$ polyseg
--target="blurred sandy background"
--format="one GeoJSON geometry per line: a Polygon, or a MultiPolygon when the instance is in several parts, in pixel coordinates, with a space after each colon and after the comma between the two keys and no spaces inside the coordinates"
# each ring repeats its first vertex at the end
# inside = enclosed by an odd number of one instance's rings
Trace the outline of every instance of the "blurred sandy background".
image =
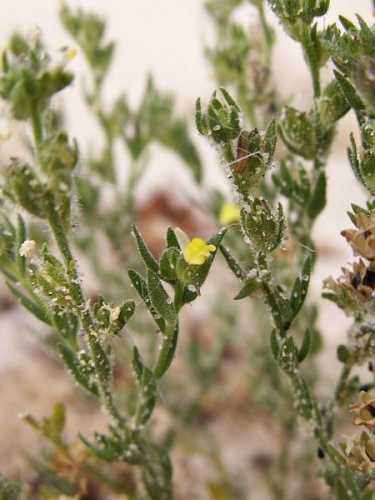
{"type": "MultiPolygon", "coordinates": [[[[194,101],[198,96],[206,101],[215,87],[203,54],[203,45],[213,39],[211,24],[204,12],[202,0],[69,0],[68,6],[80,6],[104,15],[108,21],[107,37],[117,43],[115,60],[105,90],[109,101],[125,90],[131,103],[136,104],[142,93],[147,73],[151,72],[159,89],[173,92],[176,98],[178,111],[193,120],[194,101]]],[[[59,383],[60,371],[51,365],[50,370],[55,374],[46,382],[37,357],[30,360],[29,352],[33,349],[33,342],[25,336],[30,317],[16,309],[0,312],[0,469],[17,462],[16,455],[20,452],[8,448],[13,439],[16,448],[28,446],[33,440],[33,433],[14,417],[20,411],[31,410],[40,415],[50,413],[50,395],[55,401],[71,397],[64,379],[59,383]]],[[[343,120],[334,148],[334,153],[328,167],[329,183],[328,206],[316,225],[315,232],[322,255],[318,263],[313,285],[314,293],[319,297],[322,279],[329,274],[336,276],[340,273],[340,267],[352,256],[339,232],[350,225],[346,214],[351,202],[362,203],[365,195],[354,178],[346,158],[346,145],[349,132],[356,125],[351,115],[343,120]]],[[[52,53],[60,47],[73,43],[58,22],[59,2],[51,0],[18,0],[14,2],[3,2],[0,19],[0,47],[5,44],[10,34],[17,28],[24,31],[38,24],[52,53]]],[[[311,94],[310,81],[298,49],[294,43],[282,37],[275,52],[275,75],[284,96],[293,95],[298,106],[309,106],[311,94]]],[[[63,102],[67,109],[68,131],[81,143],[83,151],[98,131],[87,125],[88,115],[80,98],[80,88],[86,69],[82,56],[78,55],[70,64],[77,77],[72,87],[64,92],[63,102]]],[[[183,190],[184,182],[189,183],[188,176],[181,176],[180,171],[175,169],[175,158],[166,151],[157,148],[143,189],[145,193],[150,186],[163,186],[165,179],[160,173],[160,164],[163,172],[168,173],[168,183],[174,182],[183,190]]],[[[322,366],[335,370],[333,347],[344,337],[346,321],[333,305],[325,304],[321,317],[322,323],[328,324],[326,353],[322,356],[322,366]]],[[[321,19],[321,23],[328,24],[335,20],[338,12],[353,20],[355,11],[370,22],[372,18],[372,1],[332,0],[331,15],[321,19]]],[[[207,169],[205,182],[225,185],[224,176],[218,175],[216,154],[203,139],[195,134],[197,144],[204,158],[207,169]]],[[[77,406],[77,414],[85,410],[77,406]]]]}

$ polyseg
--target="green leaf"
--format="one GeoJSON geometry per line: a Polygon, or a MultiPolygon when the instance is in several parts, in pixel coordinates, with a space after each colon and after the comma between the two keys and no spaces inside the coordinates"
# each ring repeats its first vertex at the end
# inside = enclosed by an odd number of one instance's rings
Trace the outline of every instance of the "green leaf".
{"type": "Polygon", "coordinates": [[[19,252],[20,247],[26,239],[26,228],[25,223],[23,219],[20,214],[17,214],[16,238],[15,244],[16,248],[16,260],[17,266],[20,272],[21,276],[25,277],[26,273],[26,258],[20,255],[19,252]]]}
{"type": "Polygon", "coordinates": [[[159,261],[160,275],[161,279],[169,283],[173,283],[177,281],[177,274],[176,272],[177,260],[180,255],[180,251],[173,247],[168,247],[170,248],[165,249],[162,254],[159,261]]]}
{"type": "Polygon", "coordinates": [[[354,33],[358,31],[357,27],[349,20],[341,15],[339,15],[339,19],[342,25],[345,29],[346,31],[350,31],[354,32],[354,33]]]}
{"type": "Polygon", "coordinates": [[[54,306],[51,310],[52,314],[51,314],[54,327],[61,336],[73,349],[75,351],[78,349],[77,338],[79,323],[78,317],[74,313],[70,312],[65,309],[58,306],[54,306]]]}
{"type": "Polygon", "coordinates": [[[263,291],[265,292],[266,300],[271,309],[272,314],[276,325],[279,330],[280,335],[284,337],[289,329],[292,321],[294,317],[293,312],[291,306],[289,302],[284,296],[281,290],[279,287],[271,288],[268,283],[262,281],[263,291]]]}
{"type": "Polygon", "coordinates": [[[161,331],[165,331],[165,320],[161,317],[157,311],[153,306],[150,295],[147,283],[144,277],[134,269],[128,269],[128,275],[130,280],[133,286],[147,307],[151,314],[158,327],[161,331]]]}
{"type": "Polygon", "coordinates": [[[320,171],[317,178],[314,186],[308,203],[306,208],[309,218],[313,220],[319,215],[324,208],[326,204],[326,192],[327,188],[326,175],[324,171],[320,171]]]}
{"type": "Polygon", "coordinates": [[[22,500],[22,484],[20,480],[9,480],[0,472],[0,498],[4,500],[22,500]]]}
{"type": "Polygon", "coordinates": [[[141,384],[144,365],[139,351],[137,347],[135,345],[133,348],[132,366],[138,383],[141,384]]]}
{"type": "Polygon", "coordinates": [[[149,291],[150,299],[153,307],[161,317],[165,319],[169,323],[174,323],[176,320],[176,312],[174,308],[172,298],[169,297],[162,284],[157,274],[150,269],[148,269],[147,276],[147,287],[149,291]]]}
{"type": "Polygon", "coordinates": [[[48,312],[47,307],[43,308],[38,304],[25,295],[15,286],[8,281],[6,283],[11,292],[22,305],[38,319],[43,322],[53,327],[53,324],[48,312]]]}
{"type": "Polygon", "coordinates": [[[301,345],[298,351],[297,358],[298,363],[302,363],[302,362],[306,357],[308,354],[310,350],[311,342],[311,334],[309,329],[307,328],[304,335],[301,345]]]}
{"type": "Polygon", "coordinates": [[[73,376],[77,383],[90,393],[99,396],[99,390],[95,378],[93,369],[91,363],[92,362],[90,358],[87,354],[82,353],[79,360],[76,354],[71,348],[64,344],[58,344],[57,348],[60,355],[70,372],[73,376]]]}
{"type": "Polygon", "coordinates": [[[274,329],[271,331],[270,338],[270,342],[271,352],[275,361],[277,361],[279,356],[280,350],[279,342],[278,341],[277,336],[276,329],[274,329]]]}
{"type": "Polygon", "coordinates": [[[361,99],[352,85],[347,78],[340,73],[334,69],[334,74],[340,86],[341,90],[350,106],[357,111],[362,111],[365,107],[361,99]]]}
{"type": "Polygon", "coordinates": [[[360,166],[358,158],[358,152],[356,143],[354,137],[353,133],[351,131],[350,136],[350,141],[351,147],[348,148],[347,151],[348,158],[352,168],[353,172],[355,175],[358,181],[366,188],[366,181],[363,176],[360,166]]]}
{"type": "Polygon", "coordinates": [[[136,225],[134,223],[132,226],[132,233],[135,237],[138,249],[142,259],[147,268],[150,269],[156,273],[158,273],[159,269],[158,263],[148,248],[141,235],[136,225]]]}
{"type": "Polygon", "coordinates": [[[142,470],[142,479],[148,494],[151,500],[170,500],[172,497],[171,483],[172,473],[172,467],[167,452],[159,446],[155,444],[150,444],[147,451],[149,458],[142,470]]]}
{"type": "Polygon", "coordinates": [[[348,362],[351,356],[350,357],[350,353],[348,349],[345,345],[341,344],[337,347],[337,358],[341,363],[345,363],[344,364],[348,362]]]}
{"type": "Polygon", "coordinates": [[[356,15],[360,29],[358,33],[362,44],[365,55],[374,56],[375,52],[375,36],[372,30],[366,23],[360,15],[356,14],[356,15]]]}
{"type": "Polygon", "coordinates": [[[135,422],[137,427],[145,425],[151,416],[155,405],[156,400],[156,396],[157,384],[153,372],[148,368],[144,366],[142,371],[141,388],[141,393],[139,397],[135,415],[135,422]]]}
{"type": "Polygon", "coordinates": [[[179,330],[179,326],[177,320],[174,324],[168,323],[163,333],[162,344],[158,359],[157,360],[153,372],[156,379],[160,379],[168,369],[174,357],[177,345],[178,336],[179,330]]]}
{"type": "Polygon", "coordinates": [[[244,285],[234,298],[234,300],[240,300],[247,297],[252,296],[263,290],[262,283],[262,282],[258,275],[254,275],[254,276],[247,277],[244,281],[244,285]]]}
{"type": "Polygon", "coordinates": [[[302,268],[300,275],[296,277],[293,286],[290,297],[290,305],[292,309],[294,317],[296,317],[304,302],[306,297],[309,284],[310,280],[311,268],[311,261],[310,257],[307,257],[302,268]]]}
{"type": "Polygon", "coordinates": [[[246,276],[246,272],[238,262],[233,256],[231,252],[222,244],[220,244],[219,247],[220,251],[225,259],[227,263],[228,266],[237,278],[244,280],[246,276]]]}
{"type": "Polygon", "coordinates": [[[264,150],[269,154],[269,158],[268,163],[271,163],[275,152],[277,139],[276,124],[276,120],[273,118],[268,125],[264,137],[265,145],[264,150]]]}
{"type": "Polygon", "coordinates": [[[208,134],[209,130],[206,117],[203,113],[202,111],[202,107],[200,98],[199,97],[196,101],[195,110],[195,123],[196,127],[200,134],[204,135],[205,136],[208,134]]]}
{"type": "Polygon", "coordinates": [[[284,339],[281,345],[279,354],[278,359],[278,363],[280,367],[285,373],[289,374],[293,374],[298,365],[297,356],[297,349],[294,343],[293,337],[290,336],[284,339]]]}
{"type": "Polygon", "coordinates": [[[95,363],[96,368],[95,372],[102,382],[107,383],[112,373],[111,364],[108,356],[101,345],[96,335],[90,333],[91,337],[92,354],[94,358],[92,361],[95,363]]]}
{"type": "Polygon", "coordinates": [[[285,106],[284,108],[278,124],[278,131],[286,147],[293,153],[302,156],[303,158],[311,160],[315,158],[317,149],[317,144],[313,122],[313,117],[306,113],[298,110],[289,106],[285,106]]]}
{"type": "Polygon", "coordinates": [[[174,248],[178,250],[179,251],[181,250],[176,236],[174,231],[172,227],[168,227],[166,235],[166,239],[167,247],[170,248],[174,248]]]}

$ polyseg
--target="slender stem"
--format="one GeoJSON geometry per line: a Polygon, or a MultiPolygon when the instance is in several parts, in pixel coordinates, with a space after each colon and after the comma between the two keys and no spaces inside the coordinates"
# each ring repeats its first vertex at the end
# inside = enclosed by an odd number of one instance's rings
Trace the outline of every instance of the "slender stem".
{"type": "Polygon", "coordinates": [[[43,129],[41,117],[38,106],[38,104],[35,100],[31,100],[31,119],[34,138],[36,149],[36,157],[39,164],[39,159],[41,146],[43,141],[43,129]]]}
{"type": "MultiPolygon", "coordinates": [[[[70,284],[76,305],[76,311],[81,320],[92,359],[95,362],[95,343],[97,340],[93,321],[89,310],[81,287],[79,283],[79,276],[77,268],[71,252],[69,244],[58,215],[52,202],[50,205],[50,212],[49,223],[57,245],[64,260],[70,280],[70,284]]],[[[101,374],[98,365],[94,362],[97,383],[99,388],[101,399],[110,416],[114,419],[121,428],[124,428],[124,418],[119,412],[114,402],[112,394],[106,382],[102,380],[101,374]]]]}
{"type": "Polygon", "coordinates": [[[271,28],[267,22],[264,10],[263,3],[262,3],[258,6],[259,18],[260,22],[264,35],[265,38],[267,51],[266,52],[267,60],[267,64],[270,65],[271,61],[272,49],[274,42],[274,37],[272,28],[271,28]]]}

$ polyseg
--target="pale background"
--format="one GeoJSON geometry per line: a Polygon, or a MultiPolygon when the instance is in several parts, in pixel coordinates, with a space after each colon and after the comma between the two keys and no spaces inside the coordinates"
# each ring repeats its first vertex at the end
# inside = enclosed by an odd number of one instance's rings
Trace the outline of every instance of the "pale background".
{"type": "MultiPolygon", "coordinates": [[[[213,39],[210,22],[203,10],[203,1],[185,0],[70,0],[69,6],[80,6],[104,15],[108,21],[107,37],[117,42],[116,57],[106,87],[106,96],[109,102],[124,90],[134,105],[142,94],[147,73],[151,71],[158,88],[175,93],[178,111],[193,120],[194,102],[199,95],[206,102],[215,86],[203,54],[203,45],[213,39]]],[[[324,214],[319,218],[315,231],[323,257],[319,260],[313,284],[314,293],[319,297],[322,279],[329,274],[338,276],[341,267],[351,258],[351,254],[339,232],[351,224],[346,214],[351,202],[362,203],[365,198],[349,167],[345,151],[349,132],[355,125],[353,117],[348,116],[342,124],[328,168],[329,181],[328,206],[324,214]]],[[[29,378],[37,382],[36,365],[28,367],[28,344],[23,342],[21,329],[14,326],[14,312],[0,315],[0,401],[4,404],[6,392],[7,413],[1,417],[10,419],[27,404],[32,410],[34,402],[33,395],[23,395],[24,401],[17,399],[17,388],[29,378]]],[[[38,24],[52,53],[73,42],[60,26],[57,16],[60,2],[51,0],[20,0],[11,2],[2,2],[0,21],[0,49],[14,29],[27,30],[38,24]]],[[[283,38],[277,47],[275,58],[275,76],[284,95],[293,95],[299,105],[307,107],[311,96],[310,81],[295,43],[283,38]]],[[[64,93],[70,134],[77,137],[84,151],[90,139],[98,133],[93,126],[79,97],[81,82],[87,68],[80,54],[69,65],[78,76],[72,87],[64,93]]],[[[326,304],[321,315],[322,324],[328,325],[326,354],[322,357],[322,366],[328,371],[336,368],[333,347],[345,339],[346,320],[332,304],[326,304]]],[[[148,170],[147,185],[163,185],[166,181],[159,171],[168,172],[168,184],[181,188],[181,182],[190,182],[175,166],[175,156],[156,147],[153,163],[157,168],[148,170]]],[[[337,11],[353,20],[355,11],[370,22],[372,18],[372,3],[368,0],[333,0],[331,16],[320,21],[327,24],[333,21],[337,11]]],[[[216,154],[196,133],[196,142],[202,153],[207,167],[206,183],[224,184],[224,176],[218,175],[216,154]]],[[[54,382],[53,393],[64,398],[65,385],[60,387],[54,382]]],[[[18,433],[20,428],[13,424],[8,433],[18,433]]],[[[6,449],[0,450],[0,461],[4,461],[6,449]]],[[[40,386],[34,388],[36,401],[40,386]]],[[[44,415],[50,411],[48,402],[44,415]]],[[[39,405],[36,412],[43,414],[39,405]]]]}

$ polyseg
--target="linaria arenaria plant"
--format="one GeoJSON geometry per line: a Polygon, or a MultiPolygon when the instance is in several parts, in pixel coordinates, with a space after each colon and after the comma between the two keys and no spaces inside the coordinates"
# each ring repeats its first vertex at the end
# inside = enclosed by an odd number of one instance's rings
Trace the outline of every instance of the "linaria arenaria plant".
{"type": "MultiPolygon", "coordinates": [[[[67,45],[57,61],[49,55],[39,31],[30,36],[14,33],[2,55],[0,82],[0,141],[8,140],[11,131],[4,116],[22,123],[27,134],[26,154],[14,153],[1,167],[0,270],[9,289],[22,306],[44,324],[42,337],[76,383],[81,400],[104,410],[108,427],[89,434],[83,426],[76,438],[67,439],[65,402],[51,401],[51,415],[40,418],[26,412],[22,418],[45,438],[43,451],[27,450],[27,460],[33,471],[33,479],[0,476],[0,498],[117,498],[166,500],[182,497],[177,454],[199,453],[210,473],[199,485],[199,498],[253,498],[249,478],[254,473],[248,468],[229,465],[209,423],[214,419],[230,420],[230,429],[240,429],[245,420],[251,430],[261,422],[267,427],[267,447],[251,462],[270,498],[326,498],[370,500],[375,488],[375,382],[360,377],[356,369],[364,364],[372,373],[375,349],[375,32],[372,23],[358,15],[327,25],[321,22],[331,6],[328,0],[206,0],[205,7],[217,36],[216,42],[204,49],[218,85],[208,100],[198,98],[195,107],[196,131],[217,150],[217,163],[227,176],[233,199],[204,183],[204,167],[187,120],[175,114],[173,96],[159,90],[149,75],[138,107],[132,107],[123,93],[108,106],[103,104],[103,88],[114,55],[115,43],[106,41],[104,20],[97,15],[62,5],[59,18],[67,32],[67,45]],[[320,398],[318,388],[325,376],[316,370],[315,358],[323,343],[317,321],[319,306],[308,294],[319,246],[312,237],[314,224],[327,205],[327,166],[339,121],[352,109],[359,127],[347,137],[348,165],[369,196],[365,207],[353,204],[349,217],[354,227],[341,231],[353,251],[353,262],[342,268],[342,277],[326,277],[323,296],[335,302],[353,321],[346,338],[336,349],[342,368],[330,397],[320,398]],[[178,220],[166,230],[164,247],[156,252],[142,229],[134,193],[145,173],[153,142],[176,152],[190,174],[200,197],[200,206],[212,223],[212,230],[188,231],[178,220]],[[84,158],[80,151],[84,146],[65,129],[63,117],[52,104],[57,93],[63,93],[74,79],[70,62],[78,50],[85,56],[91,75],[82,96],[105,139],[101,150],[84,158]],[[297,109],[291,99],[281,99],[273,68],[274,18],[299,47],[311,78],[311,101],[307,109],[297,109]],[[187,326],[186,313],[191,303],[206,300],[205,280],[216,290],[206,308],[205,330],[187,326]],[[80,258],[101,283],[96,294],[87,293],[80,258]],[[340,425],[349,411],[355,414],[352,424],[366,429],[343,439],[340,425]],[[120,175],[114,147],[120,143],[128,154],[127,176],[120,175]],[[237,13],[248,11],[257,19],[251,30],[238,21],[237,13]],[[110,201],[104,191],[108,183],[114,188],[110,201]],[[116,256],[117,267],[109,265],[109,252],[116,256]],[[329,77],[321,77],[324,67],[330,68],[329,77]]],[[[252,449],[252,442],[243,435],[242,447],[252,449]]]]}

